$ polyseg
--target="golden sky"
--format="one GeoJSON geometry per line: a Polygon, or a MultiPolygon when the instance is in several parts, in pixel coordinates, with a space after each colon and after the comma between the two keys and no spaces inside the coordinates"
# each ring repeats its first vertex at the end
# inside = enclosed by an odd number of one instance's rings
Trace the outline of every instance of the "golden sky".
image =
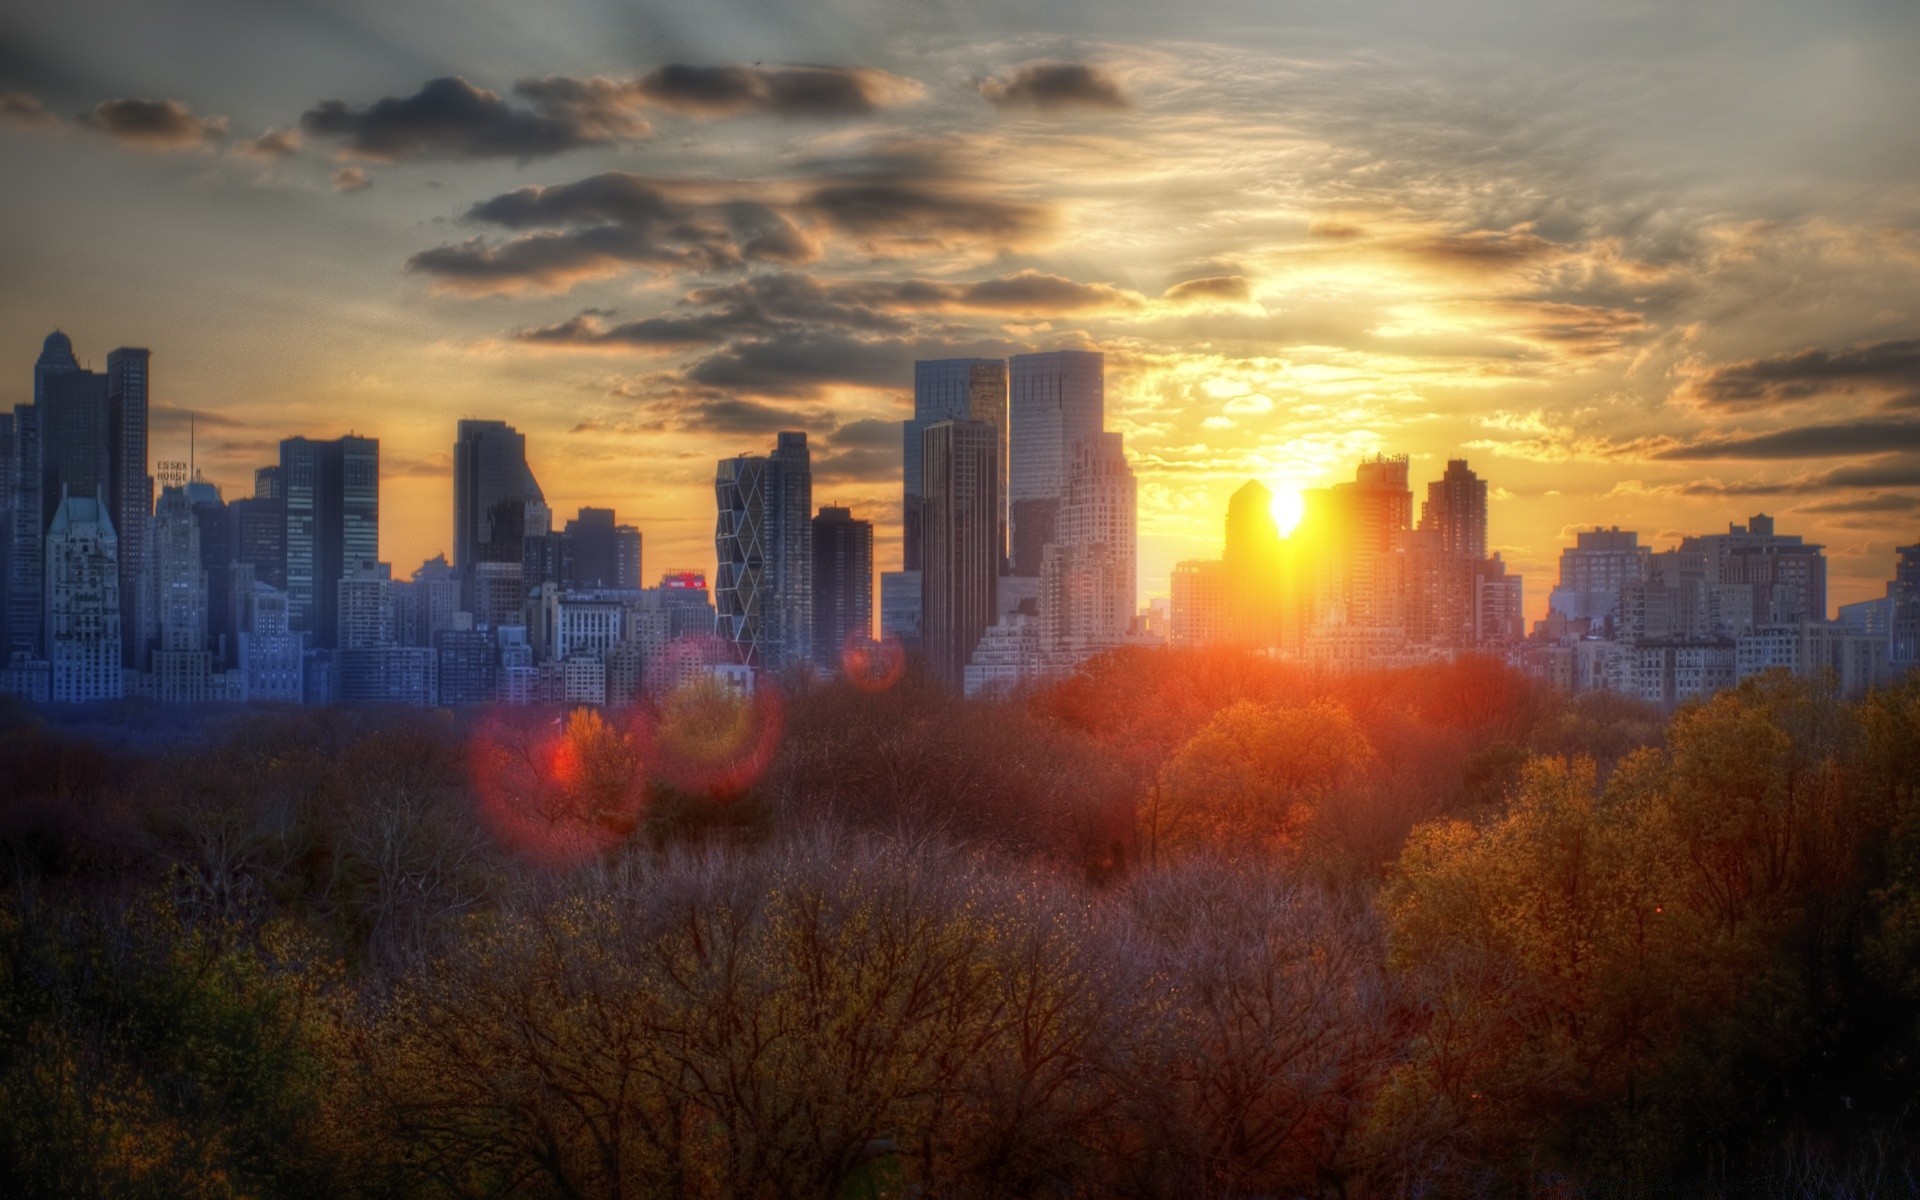
{"type": "Polygon", "coordinates": [[[1107,353],[1109,427],[1123,431],[1140,480],[1142,595],[1164,594],[1173,561],[1217,554],[1226,496],[1249,477],[1285,492],[1347,478],[1361,454],[1410,453],[1417,496],[1458,455],[1491,482],[1490,542],[1522,570],[1536,616],[1574,528],[1620,523],[1658,545],[1762,511],[1830,549],[1834,603],[1880,594],[1896,545],[1920,540],[1920,213],[1920,17],[1910,5],[1550,4],[953,4],[672,2],[223,4],[84,0],[0,16],[0,254],[8,266],[0,300],[0,405],[26,400],[39,339],[58,326],[96,366],[121,343],[154,349],[155,459],[182,457],[191,416],[203,473],[238,497],[283,435],[373,434],[383,443],[382,551],[401,575],[451,542],[449,444],[461,415],[514,421],[557,515],[608,503],[645,533],[647,572],[711,563],[712,461],[804,428],[815,446],[815,498],[875,519],[883,570],[898,563],[899,434],[916,358],[1083,346],[1107,353]]]}

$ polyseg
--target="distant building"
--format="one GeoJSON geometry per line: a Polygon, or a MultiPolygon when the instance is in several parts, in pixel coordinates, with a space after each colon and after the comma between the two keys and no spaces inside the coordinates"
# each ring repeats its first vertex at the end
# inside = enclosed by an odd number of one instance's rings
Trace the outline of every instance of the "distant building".
{"type": "Polygon", "coordinates": [[[248,699],[252,702],[302,703],[303,697],[303,638],[290,629],[289,602],[284,592],[243,572],[235,580],[236,619],[239,627],[239,668],[245,678],[248,699]]]}
{"type": "Polygon", "coordinates": [[[389,563],[363,560],[353,564],[336,585],[337,648],[344,650],[372,649],[396,644],[393,585],[389,563]]]}
{"type": "Polygon", "coordinates": [[[1121,433],[1100,433],[1082,439],[1073,449],[1066,482],[1056,514],[1054,540],[1043,553],[1040,607],[1043,637],[1049,649],[1087,649],[1120,645],[1128,636],[1134,623],[1137,595],[1136,536],[1137,483],[1125,455],[1121,433]]]}
{"type": "Polygon", "coordinates": [[[1652,548],[1640,545],[1637,532],[1598,527],[1577,532],[1575,546],[1562,550],[1558,582],[1549,595],[1549,609],[1570,619],[1589,619],[1599,624],[1617,616],[1623,589],[1646,580],[1651,566],[1652,548]]]}
{"type": "Polygon", "coordinates": [[[347,436],[325,442],[298,436],[281,441],[278,483],[285,501],[286,580],[294,629],[312,634],[315,647],[329,650],[338,646],[338,585],[358,564],[379,559],[379,456],[377,439],[347,436]]]}
{"type": "Polygon", "coordinates": [[[910,652],[919,650],[921,642],[922,610],[922,571],[882,572],[881,581],[880,629],[882,637],[897,640],[910,652]]]}
{"type": "Polygon", "coordinates": [[[1009,476],[1008,444],[1008,364],[1002,359],[969,359],[925,360],[915,363],[914,416],[903,424],[903,569],[912,573],[921,570],[923,463],[923,437],[926,426],[948,420],[972,420],[990,423],[999,431],[1000,448],[999,469],[1000,491],[994,502],[1002,527],[997,536],[1003,557],[1006,553],[1007,483],[1009,476]]]}
{"type": "Polygon", "coordinates": [[[810,519],[812,510],[810,457],[804,432],[781,432],[771,456],[742,455],[719,461],[716,474],[717,519],[715,541],[718,570],[713,590],[720,636],[729,643],[738,663],[774,672],[809,659],[812,639],[813,563],[810,519]]]}
{"type": "Polygon", "coordinates": [[[999,530],[993,502],[998,492],[998,435],[995,426],[981,421],[945,421],[928,426],[923,435],[924,492],[923,505],[922,639],[928,670],[932,677],[958,689],[964,686],[964,666],[988,626],[996,619],[999,560],[993,544],[999,530]]]}
{"type": "Polygon", "coordinates": [[[873,626],[872,522],[854,518],[847,507],[822,506],[812,523],[813,587],[813,661],[823,669],[838,670],[844,648],[852,638],[871,639],[873,626]]]}
{"type": "Polygon", "coordinates": [[[1104,357],[1099,352],[1057,351],[1013,356],[1009,361],[1009,472],[1007,478],[1012,574],[1039,576],[1046,546],[1055,540],[1055,519],[1067,485],[1075,445],[1104,430],[1104,357]]]}
{"type": "Polygon", "coordinates": [[[1449,460],[1442,479],[1428,483],[1427,498],[1421,514],[1420,528],[1433,530],[1439,535],[1442,549],[1445,553],[1478,562],[1487,558],[1487,483],[1472,471],[1465,460],[1449,460]]]}
{"type": "MultiPolygon", "coordinates": [[[[464,578],[471,579],[473,565],[480,562],[520,562],[528,504],[544,507],[544,495],[526,460],[525,436],[504,421],[465,419],[458,422],[453,454],[454,530],[453,566],[464,578]]],[[[544,523],[537,532],[547,532],[544,523]]]]}
{"type": "Polygon", "coordinates": [[[643,566],[643,539],[641,531],[632,525],[623,524],[615,528],[616,571],[613,585],[621,588],[640,589],[644,577],[643,566]]]}
{"type": "Polygon", "coordinates": [[[1171,587],[1169,643],[1176,647],[1200,647],[1226,644],[1233,640],[1234,623],[1227,564],[1220,560],[1190,560],[1177,563],[1173,569],[1171,587]]]}
{"type": "Polygon", "coordinates": [[[46,537],[44,569],[47,588],[45,644],[50,665],[50,699],[57,703],[80,703],[121,697],[124,693],[117,539],[106,500],[99,495],[81,499],[68,494],[59,499],[46,537]]]}

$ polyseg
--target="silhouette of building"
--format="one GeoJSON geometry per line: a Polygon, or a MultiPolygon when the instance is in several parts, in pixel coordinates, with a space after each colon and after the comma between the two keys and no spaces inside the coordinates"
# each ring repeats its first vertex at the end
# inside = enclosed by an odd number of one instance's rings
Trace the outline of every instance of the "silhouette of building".
{"type": "Polygon", "coordinates": [[[997,616],[999,560],[994,543],[1000,527],[993,507],[998,493],[998,430],[987,421],[940,421],[923,430],[923,477],[922,641],[929,675],[957,689],[964,687],[964,670],[972,651],[997,616]]]}
{"type": "Polygon", "coordinates": [[[1013,356],[1009,361],[1009,471],[1007,483],[1013,575],[1036,577],[1040,574],[1046,546],[1055,540],[1055,521],[1068,481],[1075,445],[1104,430],[1104,357],[1099,352],[1055,351],[1013,356]]]}
{"type": "Polygon", "coordinates": [[[855,519],[846,507],[822,506],[812,522],[813,584],[813,662],[824,669],[839,670],[843,650],[854,637],[864,640],[872,638],[873,581],[872,564],[873,528],[871,521],[855,519]]]}
{"type": "MultiPolygon", "coordinates": [[[[454,524],[453,565],[463,579],[471,579],[473,564],[483,561],[521,562],[520,538],[526,533],[525,509],[529,503],[544,507],[544,495],[527,461],[524,435],[504,421],[465,419],[458,421],[453,454],[454,524]]],[[[537,532],[547,532],[543,523],[537,532]]]]}
{"type": "Polygon", "coordinates": [[[120,542],[120,591],[122,603],[123,664],[137,667],[151,620],[144,612],[144,581],[148,522],[155,505],[153,481],[149,471],[149,376],[151,352],[143,348],[121,347],[108,353],[106,383],[109,416],[110,489],[108,497],[120,542]]]}
{"type": "Polygon", "coordinates": [[[1421,514],[1420,529],[1438,532],[1443,553],[1477,562],[1487,557],[1487,483],[1472,471],[1465,460],[1449,460],[1442,479],[1428,483],[1427,498],[1421,514]]]}
{"type": "Polygon", "coordinates": [[[921,570],[921,497],[923,485],[923,437],[926,426],[946,420],[977,420],[995,425],[1000,437],[1000,493],[994,501],[1003,526],[998,535],[1003,557],[1006,551],[1008,456],[1008,365],[1004,360],[964,358],[915,362],[914,416],[903,424],[903,569],[912,573],[921,570]]]}
{"type": "Polygon", "coordinates": [[[908,653],[917,653],[921,647],[922,604],[923,576],[921,571],[882,572],[880,588],[880,629],[882,637],[897,640],[908,653]]]}
{"type": "Polygon", "coordinates": [[[720,636],[730,644],[739,664],[773,672],[809,660],[812,634],[813,564],[810,518],[812,511],[810,457],[804,432],[780,432],[771,456],[742,455],[718,461],[716,477],[717,522],[715,539],[717,566],[714,594],[720,636]]]}

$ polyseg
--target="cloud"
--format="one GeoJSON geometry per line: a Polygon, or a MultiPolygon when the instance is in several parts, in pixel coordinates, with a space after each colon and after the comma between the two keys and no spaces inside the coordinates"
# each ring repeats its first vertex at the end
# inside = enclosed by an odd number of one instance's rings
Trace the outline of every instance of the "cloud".
{"type": "MultiPolygon", "coordinates": [[[[579,282],[637,268],[708,273],[758,262],[793,265],[817,260],[823,253],[821,238],[838,236],[872,253],[913,254],[973,248],[996,253],[1028,244],[1050,225],[1050,212],[1036,204],[988,195],[933,168],[913,182],[894,176],[899,167],[885,166],[792,190],[742,182],[699,190],[614,170],[566,184],[523,187],[473,205],[465,219],[522,234],[503,242],[478,238],[417,253],[408,261],[408,270],[430,276],[441,289],[477,295],[564,290],[579,282]]],[[[1068,294],[1044,275],[1006,285],[1005,308],[1022,291],[1034,294],[1036,306],[1048,288],[1055,288],[1055,305],[1068,294]]]]}
{"type": "Polygon", "coordinates": [[[900,421],[871,418],[863,418],[840,425],[830,435],[831,444],[842,449],[892,449],[896,451],[902,446],[902,426],[900,421]]]}
{"type": "Polygon", "coordinates": [[[825,66],[699,66],[668,63],[648,73],[635,83],[636,90],[658,106],[693,115],[709,117],[750,115],[809,118],[864,116],[922,95],[920,84],[879,70],[825,66]]]}
{"type": "Polygon", "coordinates": [[[534,103],[531,108],[516,106],[495,92],[476,87],[458,76],[429,80],[414,96],[388,97],[357,109],[338,99],[324,101],[301,116],[301,127],[310,134],[339,140],[343,156],[378,162],[397,162],[420,158],[469,159],[504,158],[525,162],[582,147],[616,142],[645,133],[645,123],[618,109],[619,87],[602,80],[526,80],[518,88],[534,103]]]}
{"type": "Polygon", "coordinates": [[[225,137],[229,127],[228,117],[199,117],[185,104],[177,100],[116,99],[102,102],[76,119],[79,125],[107,135],[123,145],[138,149],[163,152],[200,149],[225,137]]]}
{"type": "Polygon", "coordinates": [[[611,142],[638,138],[650,133],[650,126],[637,112],[643,102],[643,93],[637,81],[612,79],[598,76],[580,78],[552,75],[547,77],[521,79],[514,86],[515,94],[532,102],[539,111],[568,123],[588,142],[611,142]]]}
{"type": "Polygon", "coordinates": [[[1855,514],[1906,513],[1920,509],[1920,497],[1890,493],[1873,496],[1831,501],[1799,506],[1795,512],[1818,514],[1855,514]]]}
{"type": "Polygon", "coordinates": [[[1169,287],[1163,297],[1168,300],[1185,303],[1204,303],[1216,301],[1235,303],[1251,302],[1251,289],[1245,277],[1238,275],[1223,275],[1186,280],[1169,287]]]}
{"type": "Polygon", "coordinates": [[[1862,420],[1797,427],[1760,434],[1705,439],[1654,449],[1651,458],[1666,460],[1735,459],[1780,460],[1808,457],[1828,457],[1920,450],[1920,421],[1862,420]]]}
{"type": "Polygon", "coordinates": [[[1088,284],[1029,270],[968,283],[925,279],[829,281],[798,272],[768,272],[732,283],[695,289],[686,295],[683,305],[712,311],[667,313],[619,323],[604,321],[605,314],[589,311],[553,325],[515,331],[513,340],[534,345],[585,347],[682,348],[805,328],[833,327],[872,333],[906,331],[909,313],[971,313],[1037,316],[1137,309],[1146,302],[1136,294],[1107,284],[1088,284]]]}
{"type": "Polygon", "coordinates": [[[839,331],[818,329],[787,329],[760,338],[736,341],[697,361],[685,373],[689,381],[709,387],[744,391],[763,396],[806,396],[832,384],[872,387],[895,386],[910,375],[914,351],[905,341],[856,337],[839,331]]]}
{"type": "Polygon", "coordinates": [[[298,128],[269,128],[254,138],[238,140],[229,151],[236,156],[269,162],[283,159],[296,154],[303,140],[303,136],[298,128]]]}
{"type": "Polygon", "coordinates": [[[24,130],[51,130],[60,128],[62,124],[60,119],[47,110],[38,98],[24,92],[0,93],[0,126],[24,130]]]}
{"type": "Polygon", "coordinates": [[[1561,248],[1524,226],[1503,230],[1480,229],[1465,233],[1429,236],[1408,242],[1404,247],[1413,255],[1447,265],[1478,269],[1498,269],[1526,264],[1548,256],[1561,248]]]}
{"type": "Polygon", "coordinates": [[[1863,343],[1838,350],[1814,348],[1720,366],[1691,381],[1684,391],[1702,404],[1735,408],[1803,401],[1827,396],[1866,393],[1886,399],[1891,407],[1920,407],[1920,339],[1910,338],[1863,343]]]}
{"type": "Polygon", "coordinates": [[[742,199],[708,202],[679,199],[654,181],[616,170],[564,185],[523,187],[476,204],[466,214],[468,220],[517,231],[538,230],[500,243],[478,237],[414,254],[406,269],[432,277],[439,288],[476,295],[563,290],[582,280],[605,277],[638,267],[704,272],[736,268],[751,262],[804,262],[818,256],[818,247],[790,218],[772,206],[742,199]]]}
{"type": "Polygon", "coordinates": [[[1121,110],[1129,107],[1129,102],[1111,76],[1097,67],[1064,61],[1045,60],[1021,64],[1006,76],[989,77],[979,84],[980,94],[996,107],[1004,110],[1021,108],[1054,111],[1073,108],[1104,110],[1121,110]]]}
{"type": "Polygon", "coordinates": [[[349,193],[362,191],[371,187],[373,183],[372,176],[365,170],[357,166],[344,166],[337,169],[332,173],[330,182],[334,192],[349,193]]]}

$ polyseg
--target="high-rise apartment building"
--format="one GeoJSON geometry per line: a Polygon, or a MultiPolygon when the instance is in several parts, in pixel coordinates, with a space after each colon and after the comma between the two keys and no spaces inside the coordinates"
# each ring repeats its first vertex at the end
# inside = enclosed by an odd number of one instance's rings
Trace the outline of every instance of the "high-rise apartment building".
{"type": "Polygon", "coordinates": [[[1889,615],[1890,661],[1896,672],[1920,668],[1920,544],[1897,547],[1898,558],[1893,579],[1888,586],[1889,615]]]}
{"type": "Polygon", "coordinates": [[[1617,614],[1623,589],[1646,580],[1651,568],[1651,548],[1639,544],[1637,532],[1598,527],[1577,532],[1576,545],[1562,550],[1557,584],[1548,597],[1550,610],[1571,620],[1605,621],[1617,614]]]}
{"type": "Polygon", "coordinates": [[[118,566],[118,541],[104,496],[76,497],[69,494],[59,499],[45,537],[46,621],[44,640],[51,665],[51,699],[57,703],[77,703],[120,698],[124,693],[118,566]]]}
{"type": "Polygon", "coordinates": [[[993,424],[1000,433],[999,479],[1000,493],[994,501],[1003,526],[998,535],[1005,556],[1007,508],[1006,488],[1009,475],[1008,410],[1008,364],[1000,359],[948,359],[915,362],[914,416],[903,424],[903,569],[912,573],[921,570],[921,497],[923,485],[923,437],[926,426],[946,420],[974,420],[993,424]]]}
{"type": "Polygon", "coordinates": [[[1436,531],[1442,552],[1477,562],[1487,557],[1487,483],[1472,471],[1465,460],[1449,460],[1442,479],[1428,483],[1427,498],[1421,514],[1420,529],[1436,531]]]}
{"type": "Polygon", "coordinates": [[[848,507],[822,506],[812,523],[813,585],[813,662],[822,669],[839,669],[844,649],[852,639],[866,640],[872,638],[873,580],[872,563],[873,527],[870,521],[855,519],[848,507]]]}
{"type": "Polygon", "coordinates": [[[316,647],[334,649],[338,640],[338,584],[358,563],[378,561],[379,465],[378,440],[348,435],[328,442],[299,437],[282,440],[279,485],[284,496],[286,576],[292,622],[295,630],[312,633],[316,647]]]}
{"type": "Polygon", "coordinates": [[[192,503],[183,487],[169,485],[161,493],[152,520],[153,558],[148,576],[152,586],[151,606],[157,622],[158,650],[168,652],[198,652],[206,650],[209,626],[209,584],[202,553],[201,532],[192,503]]]}
{"type": "Polygon", "coordinates": [[[738,664],[773,671],[810,659],[812,630],[813,564],[810,520],[812,509],[810,457],[804,432],[779,432],[771,456],[742,455],[718,461],[716,475],[717,520],[715,538],[717,565],[714,594],[719,635],[731,645],[738,664]]]}
{"type": "Polygon", "coordinates": [[[1038,577],[1046,546],[1054,540],[1058,509],[1067,484],[1074,448],[1080,441],[1104,431],[1104,359],[1099,352],[1057,351],[1013,356],[1009,361],[1009,470],[1007,488],[1009,510],[1012,574],[1038,577]]]}
{"type": "Polygon", "coordinates": [[[957,689],[964,685],[966,663],[981,637],[997,617],[999,557],[995,547],[999,524],[994,508],[998,493],[998,429],[990,423],[970,420],[937,422],[923,431],[922,570],[922,641],[929,675],[957,689]]]}

